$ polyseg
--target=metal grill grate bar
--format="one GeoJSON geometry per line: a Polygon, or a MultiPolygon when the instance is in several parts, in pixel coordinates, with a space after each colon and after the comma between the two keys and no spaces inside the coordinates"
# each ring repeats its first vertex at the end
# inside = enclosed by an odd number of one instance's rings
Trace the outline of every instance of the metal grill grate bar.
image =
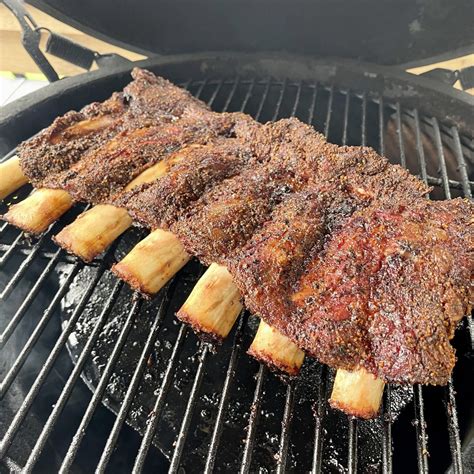
{"type": "Polygon", "coordinates": [[[62,390],[60,395],[55,404],[53,409],[44,426],[30,455],[24,468],[24,471],[31,472],[43,450],[46,442],[52,431],[71,394],[78,379],[85,363],[100,335],[100,333],[106,321],[123,285],[122,281],[117,281],[110,295],[99,316],[92,332],[88,339],[80,356],[76,362],[74,368],[62,390]]]}
{"type": "Polygon", "coordinates": [[[428,438],[426,430],[426,425],[424,411],[424,403],[422,389],[422,385],[416,385],[414,388],[414,394],[415,420],[414,422],[416,430],[416,438],[418,462],[418,471],[421,473],[428,473],[428,438]]]}
{"type": "Polygon", "coordinates": [[[328,137],[331,123],[332,113],[333,104],[334,92],[334,86],[331,86],[329,90],[329,96],[328,103],[327,112],[324,129],[324,134],[327,139],[328,137]]]}
{"type": "Polygon", "coordinates": [[[236,91],[240,83],[240,78],[238,77],[237,76],[233,84],[230,92],[227,97],[222,110],[227,111],[233,98],[234,98],[236,91]]]}
{"type": "Polygon", "coordinates": [[[136,392],[140,384],[143,373],[145,369],[148,358],[156,339],[170,302],[170,292],[173,292],[169,284],[162,291],[164,294],[159,309],[149,330],[149,334],[136,365],[134,372],[126,393],[123,399],[118,413],[96,469],[100,473],[105,472],[106,467],[110,459],[116,444],[122,427],[124,423],[136,392]]]}
{"type": "Polygon", "coordinates": [[[61,334],[50,352],[48,357],[41,369],[33,384],[16,414],[5,435],[0,446],[0,458],[5,455],[13,440],[22,422],[26,416],[33,402],[51,369],[55,361],[64,347],[68,338],[87,303],[97,283],[106,268],[102,267],[96,273],[83,295],[75,310],[61,334]]]}
{"type": "Polygon", "coordinates": [[[358,423],[357,419],[353,418],[354,417],[349,417],[349,440],[348,445],[349,449],[348,450],[348,473],[357,473],[357,439],[358,423]]]}
{"type": "Polygon", "coordinates": [[[426,160],[422,140],[421,123],[420,125],[419,113],[416,108],[413,113],[414,113],[415,129],[416,143],[416,147],[420,166],[421,178],[425,183],[428,183],[427,169],[426,164],[426,160]]]}
{"type": "Polygon", "coordinates": [[[212,106],[218,94],[221,90],[224,84],[224,80],[220,80],[217,84],[210,98],[207,103],[209,107],[213,107],[212,106]]]}
{"type": "Polygon", "coordinates": [[[286,90],[287,84],[287,83],[286,79],[283,83],[282,87],[280,89],[279,95],[275,109],[271,119],[272,121],[276,121],[278,119],[280,112],[283,99],[286,90]]]}
{"type": "Polygon", "coordinates": [[[456,402],[455,396],[455,392],[452,378],[451,377],[445,390],[445,405],[448,423],[448,427],[453,470],[455,474],[462,474],[464,471],[462,459],[461,443],[460,436],[456,402]]]}
{"type": "Polygon", "coordinates": [[[241,110],[242,111],[244,111],[246,109],[248,102],[254,91],[255,85],[255,80],[253,80],[249,85],[247,92],[242,103],[241,110]]]}
{"type": "Polygon", "coordinates": [[[60,472],[64,474],[69,471],[76,456],[82,440],[86,433],[86,430],[91,420],[93,415],[103,396],[109,379],[120,356],[121,352],[129,334],[130,330],[141,307],[142,299],[136,297],[126,319],[119,336],[111,353],[109,359],[95,390],[77,430],[70,444],[61,466],[60,472]]]}
{"type": "Polygon", "coordinates": [[[261,98],[257,111],[255,115],[255,120],[259,120],[261,116],[263,108],[264,105],[267,99],[270,89],[271,83],[271,79],[268,79],[266,82],[264,91],[261,97],[261,98]]]}
{"type": "Polygon", "coordinates": [[[291,112],[291,117],[295,117],[300,100],[302,88],[302,82],[298,83],[297,88],[296,94],[293,106],[291,112]]]}
{"type": "Polygon", "coordinates": [[[398,139],[399,150],[400,156],[400,165],[405,168],[407,167],[405,151],[403,139],[402,121],[401,116],[401,109],[400,102],[396,102],[396,131],[398,139]]]}
{"type": "Polygon", "coordinates": [[[316,474],[321,471],[324,435],[323,426],[327,408],[326,395],[326,387],[328,384],[328,370],[326,366],[321,366],[320,371],[320,378],[321,382],[318,386],[317,393],[317,402],[314,408],[315,424],[314,444],[312,464],[312,474],[316,474]]]}
{"type": "Polygon", "coordinates": [[[250,411],[249,422],[247,428],[247,433],[240,472],[242,474],[246,474],[250,471],[253,449],[255,441],[258,422],[260,417],[262,397],[264,383],[267,372],[267,368],[262,364],[260,364],[256,380],[256,387],[255,387],[253,400],[250,411]]]}
{"type": "Polygon", "coordinates": [[[345,101],[344,110],[343,131],[342,140],[342,144],[343,146],[347,145],[348,124],[349,118],[349,112],[351,93],[349,89],[346,94],[345,101]]]}
{"type": "Polygon", "coordinates": [[[205,468],[205,474],[213,472],[218,447],[224,424],[225,409],[227,405],[229,394],[230,396],[231,384],[233,383],[238,356],[241,350],[243,330],[247,322],[247,314],[244,309],[239,318],[238,327],[234,339],[232,349],[220,400],[214,428],[208,451],[208,455],[205,468]]]}
{"type": "Polygon", "coordinates": [[[441,175],[441,180],[444,194],[447,199],[451,199],[451,195],[448,176],[447,171],[445,155],[444,153],[439,124],[436,118],[432,118],[432,124],[434,131],[435,143],[437,151],[438,159],[441,175]]]}
{"type": "Polygon", "coordinates": [[[451,130],[452,136],[453,136],[455,152],[457,160],[459,172],[461,176],[461,180],[465,197],[472,198],[471,186],[469,184],[467,168],[467,164],[463,154],[461,142],[458,129],[456,127],[452,127],[451,130]]]}
{"type": "Polygon", "coordinates": [[[279,450],[277,456],[277,474],[284,474],[286,471],[287,460],[289,448],[291,425],[294,409],[294,405],[296,397],[296,389],[297,387],[296,382],[293,381],[288,384],[286,394],[284,412],[282,423],[282,429],[280,439],[279,450]]]}
{"type": "Polygon", "coordinates": [[[199,364],[196,373],[183,420],[176,442],[170,466],[169,471],[173,473],[178,472],[179,465],[183,451],[184,446],[190,426],[192,417],[197,399],[199,390],[203,377],[208,355],[210,351],[210,347],[208,343],[203,342],[201,345],[200,352],[198,356],[199,360],[199,364]]]}
{"type": "Polygon", "coordinates": [[[384,103],[383,96],[379,96],[378,106],[379,128],[379,154],[383,156],[385,153],[384,129],[384,103]]]}
{"type": "Polygon", "coordinates": [[[382,448],[382,468],[384,474],[388,474],[392,472],[392,433],[391,392],[391,384],[386,384],[382,409],[382,448]]]}
{"type": "Polygon", "coordinates": [[[313,125],[315,110],[316,112],[316,107],[318,96],[318,86],[319,85],[315,84],[311,98],[310,103],[308,110],[308,119],[307,123],[311,125],[313,125]]]}
{"type": "MultiPolygon", "coordinates": [[[[0,226],[0,236],[1,236],[9,224],[8,222],[3,222],[0,226]]],[[[0,259],[0,264],[2,261],[2,259],[0,259]]]]}

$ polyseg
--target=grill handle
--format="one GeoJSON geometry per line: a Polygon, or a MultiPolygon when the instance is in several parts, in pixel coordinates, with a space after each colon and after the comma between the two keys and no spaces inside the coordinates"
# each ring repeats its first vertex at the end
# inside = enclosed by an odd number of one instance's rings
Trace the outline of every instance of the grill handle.
{"type": "Polygon", "coordinates": [[[433,69],[421,74],[423,76],[431,78],[452,86],[459,80],[463,91],[474,87],[474,66],[470,66],[456,70],[452,70],[444,68],[437,68],[433,69]]]}
{"type": "Polygon", "coordinates": [[[31,57],[48,80],[49,82],[53,82],[59,79],[58,75],[40,49],[39,44],[41,37],[41,33],[34,20],[19,1],[15,0],[1,0],[6,6],[16,17],[22,29],[22,44],[31,57]]]}
{"type": "Polygon", "coordinates": [[[27,11],[19,0],[1,0],[17,19],[22,29],[22,43],[25,49],[45,76],[49,82],[54,82],[58,80],[59,76],[43,53],[40,48],[41,32],[46,31],[49,35],[46,45],[46,52],[69,62],[84,69],[89,70],[95,62],[99,68],[110,68],[130,61],[117,54],[112,53],[108,54],[101,54],[81,45],[53,32],[46,28],[39,27],[32,17],[27,11]]]}

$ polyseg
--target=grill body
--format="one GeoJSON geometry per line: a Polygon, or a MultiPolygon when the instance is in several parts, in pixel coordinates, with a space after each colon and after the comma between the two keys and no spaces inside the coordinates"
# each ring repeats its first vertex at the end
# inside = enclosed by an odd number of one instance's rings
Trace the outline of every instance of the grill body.
{"type": "MultiPolygon", "coordinates": [[[[136,229],[126,233],[102,258],[87,266],[57,249],[49,239],[81,211],[78,205],[38,240],[32,242],[7,224],[0,225],[0,248],[2,317],[0,329],[1,367],[1,423],[3,466],[42,470],[62,468],[74,472],[138,470],[182,469],[186,472],[219,471],[370,472],[467,470],[472,428],[472,320],[465,318],[454,340],[459,359],[448,387],[387,387],[381,417],[371,422],[352,420],[327,408],[332,372],[314,361],[307,361],[300,379],[287,384],[244,355],[256,328],[253,319],[244,313],[227,341],[216,352],[173,319],[173,313],[184,300],[202,269],[195,262],[187,266],[151,303],[144,302],[114,279],[107,269],[144,235],[136,229]]],[[[472,197],[473,138],[467,132],[474,129],[471,104],[464,96],[441,85],[381,67],[366,67],[347,62],[244,55],[220,56],[210,55],[149,60],[142,65],[182,85],[218,110],[243,110],[263,122],[293,115],[311,124],[335,143],[372,146],[392,161],[407,167],[434,187],[430,198],[472,197]]],[[[1,146],[10,149],[65,111],[106,97],[129,81],[128,66],[112,72],[99,72],[61,82],[4,110],[1,146]]],[[[25,196],[29,191],[26,186],[17,196],[25,196]]]]}

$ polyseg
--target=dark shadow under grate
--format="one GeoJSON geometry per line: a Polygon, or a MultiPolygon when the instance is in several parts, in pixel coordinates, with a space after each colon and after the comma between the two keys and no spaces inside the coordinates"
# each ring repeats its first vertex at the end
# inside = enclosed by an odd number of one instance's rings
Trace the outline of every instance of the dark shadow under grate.
{"type": "MultiPolygon", "coordinates": [[[[81,211],[78,206],[52,227],[41,239],[32,242],[12,227],[0,224],[0,295],[3,315],[0,322],[1,380],[0,426],[3,438],[1,450],[5,466],[25,466],[26,470],[88,472],[96,468],[101,472],[155,471],[168,468],[183,472],[222,471],[373,472],[446,470],[451,464],[454,472],[462,472],[461,442],[472,422],[470,402],[472,398],[472,319],[465,319],[454,340],[459,359],[449,387],[386,387],[382,416],[373,421],[358,421],[334,412],[326,405],[333,372],[313,361],[306,360],[302,376],[288,385],[244,354],[255,331],[255,321],[243,313],[231,336],[216,353],[172,317],[201,271],[200,265],[193,261],[151,302],[144,302],[109,274],[110,263],[127,252],[142,235],[136,230],[129,231],[100,259],[89,267],[57,249],[49,238],[81,211]],[[94,391],[89,391],[79,377],[94,391]]],[[[234,80],[190,81],[184,85],[218,110],[243,110],[263,122],[293,115],[311,124],[335,143],[371,146],[433,186],[432,199],[472,196],[473,140],[460,135],[456,128],[445,127],[440,119],[421,116],[417,110],[406,110],[398,103],[386,103],[383,98],[353,91],[339,91],[330,85],[265,81],[234,80]]],[[[26,187],[18,192],[18,199],[30,192],[26,187]]]]}

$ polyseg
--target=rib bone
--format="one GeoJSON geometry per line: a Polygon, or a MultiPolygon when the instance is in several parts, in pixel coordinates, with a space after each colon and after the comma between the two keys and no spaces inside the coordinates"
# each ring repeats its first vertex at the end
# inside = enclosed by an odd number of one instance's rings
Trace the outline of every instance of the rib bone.
{"type": "Polygon", "coordinates": [[[261,320],[256,334],[248,351],[248,354],[273,369],[291,376],[298,375],[304,359],[304,352],[289,339],[273,327],[261,320]]]}
{"type": "Polygon", "coordinates": [[[134,247],[130,253],[121,261],[112,267],[112,271],[120,278],[129,284],[132,288],[146,296],[150,296],[156,293],[189,261],[190,257],[186,252],[180,241],[170,232],[158,229],[151,233],[134,247]]]}
{"type": "MultiPolygon", "coordinates": [[[[112,242],[132,225],[133,221],[125,209],[106,204],[100,204],[81,214],[72,224],[67,226],[58,234],[54,238],[56,243],[70,252],[89,262],[106,249],[112,242]]],[[[173,165],[181,161],[183,157],[183,153],[177,152],[166,159],[147,169],[127,185],[125,192],[139,185],[151,182],[166,174],[173,165]]]]}
{"type": "Polygon", "coordinates": [[[65,191],[57,189],[51,189],[43,188],[35,191],[27,198],[17,204],[11,206],[6,214],[2,216],[2,219],[19,228],[29,233],[35,234],[39,234],[45,231],[46,229],[72,206],[73,201],[69,194],[65,191]]]}
{"type": "Polygon", "coordinates": [[[347,414],[366,419],[374,418],[379,413],[385,383],[368,372],[363,367],[353,371],[348,371],[339,369],[336,375],[330,400],[329,402],[332,407],[341,410],[347,414]]]}
{"type": "Polygon", "coordinates": [[[13,156],[13,157],[4,162],[0,164],[0,199],[3,199],[10,194],[28,182],[27,178],[23,173],[20,166],[19,162],[19,158],[17,156],[13,156]]]}
{"type": "Polygon", "coordinates": [[[101,253],[118,237],[132,225],[132,220],[125,209],[118,208],[112,205],[106,204],[99,204],[78,216],[78,218],[71,224],[62,229],[63,230],[52,239],[62,248],[88,262],[92,261],[95,257],[101,253]]]}
{"type": "Polygon", "coordinates": [[[224,266],[213,263],[199,280],[188,297],[186,301],[177,314],[177,317],[184,322],[188,323],[197,333],[205,335],[214,340],[222,341],[227,336],[242,309],[239,290],[233,283],[231,275],[224,266]]]}

